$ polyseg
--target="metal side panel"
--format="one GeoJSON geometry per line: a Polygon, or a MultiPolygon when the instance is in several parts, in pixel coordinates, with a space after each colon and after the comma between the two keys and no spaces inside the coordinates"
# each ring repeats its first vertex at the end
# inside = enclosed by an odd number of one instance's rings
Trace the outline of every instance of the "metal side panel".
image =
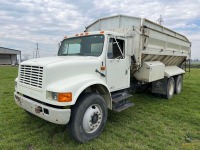
{"type": "Polygon", "coordinates": [[[157,80],[162,79],[164,78],[164,74],[165,66],[162,62],[156,61],[152,61],[150,62],[145,62],[143,63],[141,68],[136,72],[135,71],[134,76],[137,80],[147,82],[152,82],[157,80]]]}
{"type": "Polygon", "coordinates": [[[184,70],[176,66],[169,66],[165,67],[165,76],[169,78],[170,77],[181,74],[184,74],[186,72],[184,70]]]}
{"type": "Polygon", "coordinates": [[[128,29],[133,27],[134,26],[138,28],[139,29],[141,25],[141,18],[134,17],[122,15],[115,15],[117,16],[113,16],[99,19],[100,20],[97,20],[88,26],[87,25],[86,30],[87,32],[96,31],[105,30],[109,31],[113,31],[117,29],[124,29],[124,31],[121,30],[120,34],[121,33],[127,33],[126,27],[127,29],[128,27],[128,29]]]}

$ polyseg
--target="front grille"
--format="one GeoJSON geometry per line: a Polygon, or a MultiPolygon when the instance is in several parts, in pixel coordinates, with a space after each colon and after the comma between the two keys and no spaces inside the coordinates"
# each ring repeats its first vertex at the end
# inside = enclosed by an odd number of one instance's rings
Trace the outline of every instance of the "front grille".
{"type": "Polygon", "coordinates": [[[42,83],[43,71],[43,67],[35,66],[33,66],[21,65],[20,70],[20,82],[25,84],[40,88],[42,88],[42,83]]]}

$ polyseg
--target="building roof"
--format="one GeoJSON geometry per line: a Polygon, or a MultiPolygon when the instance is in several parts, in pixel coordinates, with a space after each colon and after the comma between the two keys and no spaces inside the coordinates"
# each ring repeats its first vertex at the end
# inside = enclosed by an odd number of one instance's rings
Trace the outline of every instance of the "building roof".
{"type": "Polygon", "coordinates": [[[19,50],[9,49],[11,48],[0,47],[0,54],[21,54],[21,51],[19,50]]]}

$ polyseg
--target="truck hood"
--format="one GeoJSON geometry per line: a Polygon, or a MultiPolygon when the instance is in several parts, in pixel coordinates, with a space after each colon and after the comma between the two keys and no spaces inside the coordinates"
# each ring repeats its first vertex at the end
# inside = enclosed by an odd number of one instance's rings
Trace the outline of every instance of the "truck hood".
{"type": "MultiPolygon", "coordinates": [[[[43,71],[39,71],[42,72],[42,88],[46,91],[46,90],[50,91],[54,89],[55,91],[55,84],[61,84],[65,83],[67,85],[71,84],[76,81],[78,81],[83,78],[86,79],[90,78],[89,79],[93,78],[98,79],[100,78],[100,74],[96,72],[96,68],[97,69],[99,70],[101,65],[102,65],[102,61],[99,57],[83,56],[56,56],[58,57],[53,57],[41,58],[25,61],[20,64],[21,67],[22,65],[29,66],[36,66],[43,67],[43,71]],[[49,88],[49,87],[53,87],[54,88],[49,88]]],[[[58,87],[56,87],[58,92],[59,91],[64,91],[62,86],[58,87]],[[60,90],[57,89],[60,88],[60,90]]],[[[30,76],[26,77],[29,78],[29,77],[30,76]]]]}
{"type": "Polygon", "coordinates": [[[54,63],[61,61],[63,62],[70,61],[70,62],[74,61],[87,60],[98,59],[97,57],[85,56],[57,56],[53,57],[48,57],[33,59],[25,61],[19,64],[22,65],[38,66],[42,66],[43,67],[49,64],[54,63]]]}
{"type": "Polygon", "coordinates": [[[55,60],[54,61],[49,60],[49,59],[45,61],[43,59],[44,71],[44,75],[43,73],[44,79],[43,77],[44,81],[43,83],[46,84],[47,90],[50,91],[54,89],[55,91],[55,87],[57,88],[57,91],[64,91],[63,86],[56,86],[54,85],[57,84],[61,84],[59,85],[65,84],[66,86],[70,86],[70,84],[74,85],[74,82],[78,82],[82,79],[88,79],[94,78],[98,79],[100,78],[100,74],[95,71],[97,69],[99,70],[102,64],[100,59],[96,57],[90,57],[92,56],[87,57],[83,57],[69,56],[68,57],[64,56],[65,57],[59,57],[51,58],[55,60]],[[52,89],[49,87],[53,87],[52,89]]]}

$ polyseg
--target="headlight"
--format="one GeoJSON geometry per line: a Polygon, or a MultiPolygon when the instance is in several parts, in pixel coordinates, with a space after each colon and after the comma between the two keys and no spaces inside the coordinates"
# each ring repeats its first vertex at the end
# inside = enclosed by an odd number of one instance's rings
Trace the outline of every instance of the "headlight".
{"type": "Polygon", "coordinates": [[[54,92],[52,92],[52,99],[57,101],[58,97],[58,93],[54,92]]]}
{"type": "Polygon", "coordinates": [[[47,92],[47,99],[49,99],[60,102],[71,102],[72,100],[72,93],[71,92],[63,93],[51,92],[47,92]]]}

